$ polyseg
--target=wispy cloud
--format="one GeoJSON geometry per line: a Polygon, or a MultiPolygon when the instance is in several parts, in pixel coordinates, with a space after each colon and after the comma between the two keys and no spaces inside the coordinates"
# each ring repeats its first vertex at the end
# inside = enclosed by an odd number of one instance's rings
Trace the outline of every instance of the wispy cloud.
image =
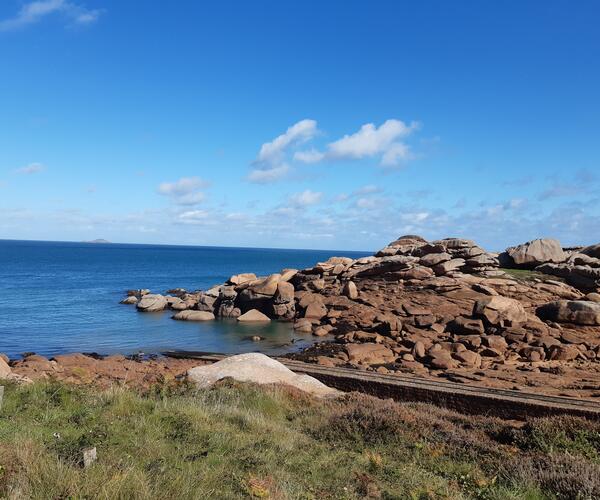
{"type": "Polygon", "coordinates": [[[196,205],[205,200],[205,194],[201,190],[209,185],[209,183],[197,177],[185,177],[173,182],[165,182],[160,184],[157,190],[159,194],[169,197],[173,202],[179,205],[196,205]]]}
{"type": "Polygon", "coordinates": [[[323,192],[316,192],[309,190],[304,191],[293,195],[289,198],[290,205],[294,207],[300,208],[318,204],[321,200],[323,196],[323,192]]]}
{"type": "Polygon", "coordinates": [[[34,174],[41,172],[45,170],[45,166],[43,164],[39,163],[31,163],[28,165],[20,168],[16,170],[16,173],[21,174],[29,175],[34,174]]]}
{"type": "Polygon", "coordinates": [[[103,11],[99,9],[89,9],[85,7],[66,0],[39,0],[24,4],[14,17],[6,19],[0,21],[0,31],[7,31],[16,30],[39,22],[46,17],[54,14],[60,15],[70,23],[77,25],[87,25],[96,21],[103,11]]]}
{"type": "Polygon", "coordinates": [[[380,165],[384,167],[396,167],[414,157],[409,146],[401,140],[419,128],[419,122],[413,122],[408,125],[401,120],[389,119],[378,127],[372,123],[365,124],[355,133],[348,135],[328,144],[326,150],[321,152],[313,148],[309,150],[295,152],[294,160],[305,163],[316,163],[326,160],[358,160],[366,158],[379,158],[380,165]]]}
{"type": "Polygon", "coordinates": [[[262,183],[269,183],[280,179],[287,175],[291,169],[286,160],[287,150],[292,146],[303,143],[311,139],[318,133],[316,120],[303,119],[288,128],[285,132],[269,142],[264,143],[261,147],[256,159],[253,163],[253,169],[248,176],[249,182],[262,183]]]}
{"type": "Polygon", "coordinates": [[[551,185],[539,195],[539,200],[545,200],[553,198],[566,197],[572,197],[589,193],[596,187],[597,175],[586,169],[581,169],[576,171],[571,179],[567,180],[555,178],[552,181],[551,185]]]}

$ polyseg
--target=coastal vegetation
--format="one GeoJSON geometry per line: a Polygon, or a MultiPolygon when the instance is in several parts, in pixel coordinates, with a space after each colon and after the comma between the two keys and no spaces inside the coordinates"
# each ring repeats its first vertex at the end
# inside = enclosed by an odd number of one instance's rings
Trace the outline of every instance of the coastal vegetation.
{"type": "Polygon", "coordinates": [[[466,416],[423,404],[404,404],[353,393],[336,400],[317,400],[291,388],[272,386],[262,387],[225,380],[208,390],[199,390],[185,383],[160,384],[141,391],[117,386],[106,389],[47,381],[24,385],[8,384],[0,414],[0,498],[463,498],[501,499],[511,498],[593,498],[600,495],[600,424],[570,417],[535,419],[520,424],[487,417],[466,416]],[[97,448],[97,460],[86,468],[82,463],[82,451],[91,447],[97,448]]]}

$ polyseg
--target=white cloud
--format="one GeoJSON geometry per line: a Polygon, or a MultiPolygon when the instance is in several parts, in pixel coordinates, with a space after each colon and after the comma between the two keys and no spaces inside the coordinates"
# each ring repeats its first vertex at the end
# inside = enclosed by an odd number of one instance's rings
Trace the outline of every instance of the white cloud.
{"type": "Polygon", "coordinates": [[[267,166],[266,168],[258,168],[252,171],[248,176],[248,181],[261,184],[269,183],[273,182],[282,178],[290,171],[289,165],[285,164],[280,165],[271,167],[267,166]]]}
{"type": "Polygon", "coordinates": [[[346,135],[340,139],[328,144],[325,152],[320,152],[314,149],[297,152],[294,156],[295,160],[306,163],[316,163],[325,159],[338,160],[346,159],[355,160],[374,157],[380,157],[380,165],[387,167],[399,166],[402,162],[412,158],[410,147],[400,140],[409,135],[420,126],[416,121],[407,126],[402,120],[389,119],[378,127],[372,123],[365,124],[354,134],[346,135]]]}
{"type": "Polygon", "coordinates": [[[16,172],[20,174],[24,174],[28,175],[38,173],[44,170],[45,170],[45,166],[43,164],[39,163],[30,163],[30,164],[24,167],[17,169],[16,172]]]}
{"type": "Polygon", "coordinates": [[[314,120],[304,119],[289,127],[285,133],[280,135],[273,140],[262,145],[257,158],[257,162],[269,162],[278,161],[286,148],[295,143],[307,141],[317,133],[317,122],[314,120]]]}
{"type": "Polygon", "coordinates": [[[302,191],[304,192],[293,194],[289,199],[290,205],[300,208],[301,207],[305,207],[317,204],[322,200],[323,193],[319,192],[316,192],[309,190],[302,191]]]}
{"type": "Polygon", "coordinates": [[[39,0],[24,4],[19,11],[14,17],[0,21],[0,31],[8,31],[21,28],[39,22],[45,17],[52,14],[60,14],[72,23],[78,25],[85,25],[96,21],[102,12],[102,9],[91,10],[66,0],[39,0]]]}
{"type": "Polygon", "coordinates": [[[297,151],[294,155],[294,160],[304,163],[310,164],[319,162],[323,160],[325,156],[325,154],[313,148],[312,149],[303,151],[297,151]]]}
{"type": "Polygon", "coordinates": [[[205,210],[188,210],[187,212],[183,212],[179,214],[179,219],[183,221],[199,221],[204,220],[208,218],[210,214],[205,210]]]}
{"type": "Polygon", "coordinates": [[[264,143],[261,147],[256,159],[253,165],[253,169],[248,176],[249,182],[262,183],[268,183],[273,182],[282,178],[290,172],[290,167],[286,162],[287,149],[298,144],[303,143],[309,140],[318,133],[316,120],[304,119],[289,127],[285,132],[269,142],[264,143]]]}
{"type": "Polygon", "coordinates": [[[208,186],[208,183],[198,177],[185,177],[173,182],[165,182],[160,184],[158,188],[158,192],[163,195],[170,197],[174,202],[180,205],[195,205],[200,203],[205,200],[205,195],[200,189],[208,186]]]}

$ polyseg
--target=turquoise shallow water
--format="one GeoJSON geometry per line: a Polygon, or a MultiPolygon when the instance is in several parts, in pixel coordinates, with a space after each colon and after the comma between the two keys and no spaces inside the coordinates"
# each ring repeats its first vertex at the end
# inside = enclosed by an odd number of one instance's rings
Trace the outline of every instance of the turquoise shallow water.
{"type": "Polygon", "coordinates": [[[343,255],[355,258],[368,255],[362,252],[230,248],[177,246],[15,241],[0,240],[0,351],[12,357],[30,351],[45,355],[72,352],[122,353],[127,354],[138,352],[155,353],[171,349],[196,350],[229,353],[256,351],[282,353],[312,342],[312,337],[295,333],[287,323],[272,322],[269,326],[239,324],[231,319],[205,323],[177,322],[170,319],[171,312],[146,314],[138,313],[134,307],[118,304],[128,288],[148,288],[160,294],[171,288],[204,289],[224,281],[232,274],[250,271],[262,276],[286,268],[304,268],[335,255],[343,255]],[[257,334],[266,338],[258,344],[245,338],[257,334]]]}

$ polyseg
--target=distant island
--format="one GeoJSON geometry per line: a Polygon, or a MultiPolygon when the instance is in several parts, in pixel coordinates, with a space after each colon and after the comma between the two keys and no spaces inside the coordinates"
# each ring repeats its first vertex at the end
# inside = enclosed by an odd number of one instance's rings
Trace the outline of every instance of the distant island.
{"type": "Polygon", "coordinates": [[[101,244],[110,244],[111,242],[105,239],[93,239],[95,240],[85,241],[84,242],[84,243],[101,244]]]}

